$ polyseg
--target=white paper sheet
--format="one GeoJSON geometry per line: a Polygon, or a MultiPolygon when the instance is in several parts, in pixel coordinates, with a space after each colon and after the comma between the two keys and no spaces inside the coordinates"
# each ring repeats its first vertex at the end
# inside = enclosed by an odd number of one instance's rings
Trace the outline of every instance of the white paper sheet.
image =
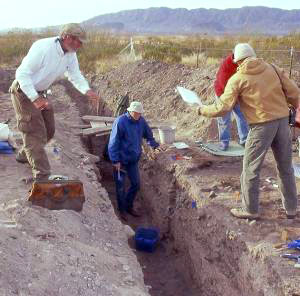
{"type": "Polygon", "coordinates": [[[174,142],[173,145],[178,149],[182,149],[189,148],[189,145],[185,144],[187,143],[181,142],[174,142]]]}
{"type": "Polygon", "coordinates": [[[176,88],[179,93],[184,101],[188,103],[189,104],[198,104],[200,107],[203,106],[203,105],[200,98],[199,97],[195,92],[185,88],[178,86],[176,88]]]}

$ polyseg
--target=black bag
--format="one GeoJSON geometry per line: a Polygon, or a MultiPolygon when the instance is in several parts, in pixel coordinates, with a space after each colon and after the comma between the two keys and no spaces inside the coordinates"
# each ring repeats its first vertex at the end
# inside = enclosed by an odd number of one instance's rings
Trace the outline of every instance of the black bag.
{"type": "MultiPolygon", "coordinates": [[[[119,101],[117,109],[115,113],[115,115],[116,117],[121,115],[125,113],[126,112],[128,107],[129,107],[129,97],[127,92],[124,97],[123,95],[119,101]]],[[[108,152],[109,136],[106,142],[104,149],[102,153],[103,159],[106,161],[110,162],[109,154],[108,152]]]]}

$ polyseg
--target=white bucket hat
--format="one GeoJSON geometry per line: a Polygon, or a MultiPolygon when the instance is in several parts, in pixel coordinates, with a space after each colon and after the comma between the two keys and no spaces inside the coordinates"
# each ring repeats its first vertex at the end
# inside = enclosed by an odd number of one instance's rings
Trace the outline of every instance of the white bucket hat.
{"type": "Polygon", "coordinates": [[[247,43],[240,43],[236,45],[234,51],[234,63],[235,63],[245,58],[250,57],[256,57],[256,55],[254,49],[247,43]]]}
{"type": "Polygon", "coordinates": [[[144,111],[142,103],[141,103],[137,101],[133,101],[127,109],[130,112],[144,113],[144,111]]]}

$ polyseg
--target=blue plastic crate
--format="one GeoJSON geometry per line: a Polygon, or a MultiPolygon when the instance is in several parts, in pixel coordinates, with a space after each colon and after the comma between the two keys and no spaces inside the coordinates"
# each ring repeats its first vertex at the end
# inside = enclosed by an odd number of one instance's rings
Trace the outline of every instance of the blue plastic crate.
{"type": "Polygon", "coordinates": [[[141,251],[150,252],[154,252],[157,246],[159,239],[159,232],[157,229],[153,228],[148,228],[140,227],[136,230],[135,237],[135,241],[136,249],[141,251]]]}

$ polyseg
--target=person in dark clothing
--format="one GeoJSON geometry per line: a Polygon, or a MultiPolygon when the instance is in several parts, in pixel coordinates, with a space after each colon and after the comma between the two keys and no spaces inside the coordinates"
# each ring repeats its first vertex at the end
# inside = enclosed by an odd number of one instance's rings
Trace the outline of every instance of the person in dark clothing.
{"type": "Polygon", "coordinates": [[[118,117],[113,124],[108,146],[109,157],[113,165],[113,176],[115,181],[118,209],[120,213],[121,219],[127,221],[126,212],[135,217],[141,216],[134,209],[133,205],[136,195],[140,188],[140,180],[138,164],[142,150],[142,139],[145,138],[148,144],[154,149],[158,148],[159,144],[154,139],[152,131],[146,121],[141,115],[144,111],[141,102],[133,101],[127,109],[128,112],[118,117]],[[132,186],[125,193],[125,185],[126,173],[132,186]]]}

